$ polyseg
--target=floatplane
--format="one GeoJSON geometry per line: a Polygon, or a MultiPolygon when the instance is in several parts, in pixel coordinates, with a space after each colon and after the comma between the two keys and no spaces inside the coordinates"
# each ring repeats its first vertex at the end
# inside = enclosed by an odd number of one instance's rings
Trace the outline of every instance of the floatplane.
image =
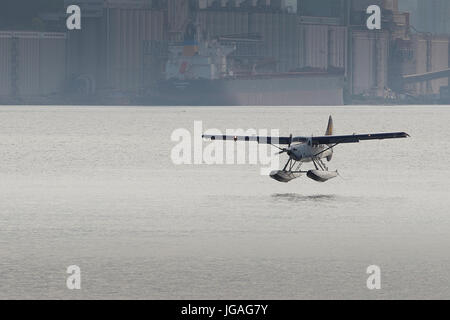
{"type": "Polygon", "coordinates": [[[315,136],[307,137],[303,136],[293,137],[292,134],[288,137],[283,137],[241,136],[214,135],[203,135],[203,139],[218,140],[245,141],[252,141],[260,143],[269,144],[280,150],[278,154],[286,153],[289,158],[283,169],[272,171],[270,177],[280,182],[286,183],[299,177],[304,173],[309,178],[318,182],[325,182],[338,176],[338,171],[329,171],[324,159],[330,162],[333,156],[333,150],[338,144],[356,143],[367,140],[378,140],[404,138],[410,137],[407,133],[403,132],[377,133],[362,134],[342,135],[333,135],[333,120],[330,115],[327,128],[324,136],[315,136]],[[302,165],[306,163],[312,163],[315,169],[306,170],[302,170],[302,165]]]}

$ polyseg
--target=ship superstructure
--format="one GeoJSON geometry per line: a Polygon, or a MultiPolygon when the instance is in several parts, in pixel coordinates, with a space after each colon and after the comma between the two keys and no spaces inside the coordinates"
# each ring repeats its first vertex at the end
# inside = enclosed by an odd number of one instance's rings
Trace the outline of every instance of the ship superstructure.
{"type": "Polygon", "coordinates": [[[343,73],[329,74],[325,72],[316,70],[284,72],[276,72],[276,61],[272,58],[257,54],[257,49],[261,42],[257,35],[229,35],[206,40],[202,40],[197,37],[193,37],[181,43],[175,43],[168,45],[168,57],[164,73],[164,80],[158,82],[157,86],[149,89],[150,97],[154,104],[175,105],[296,105],[343,104],[343,73]]]}
{"type": "Polygon", "coordinates": [[[204,42],[192,41],[188,41],[181,44],[174,44],[169,46],[168,55],[168,60],[166,65],[165,76],[166,80],[215,80],[222,79],[232,74],[228,67],[228,61],[227,57],[236,49],[235,46],[231,46],[221,45],[218,40],[202,41],[204,42]]]}

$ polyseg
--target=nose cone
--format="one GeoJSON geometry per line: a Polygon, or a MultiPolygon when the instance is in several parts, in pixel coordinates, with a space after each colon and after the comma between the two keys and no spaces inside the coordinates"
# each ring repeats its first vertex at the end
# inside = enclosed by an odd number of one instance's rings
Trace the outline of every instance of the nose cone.
{"type": "Polygon", "coordinates": [[[290,157],[292,159],[296,161],[300,161],[302,157],[300,152],[299,151],[298,147],[292,147],[290,148],[289,149],[288,154],[290,157]]]}

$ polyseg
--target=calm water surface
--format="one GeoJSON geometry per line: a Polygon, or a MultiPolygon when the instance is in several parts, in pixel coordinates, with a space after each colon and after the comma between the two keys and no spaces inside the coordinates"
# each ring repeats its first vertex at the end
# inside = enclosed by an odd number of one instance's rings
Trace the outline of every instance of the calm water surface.
{"type": "Polygon", "coordinates": [[[225,108],[22,107],[0,107],[0,298],[139,299],[187,298],[192,299],[242,299],[360,298],[367,299],[450,298],[450,141],[447,137],[450,111],[448,107],[225,108]],[[369,142],[337,146],[330,169],[339,168],[341,177],[322,185],[304,177],[283,185],[261,174],[259,165],[173,165],[170,156],[175,143],[170,138],[174,129],[185,128],[193,132],[195,120],[203,120],[203,128],[279,129],[282,135],[322,135],[330,113],[334,118],[336,134],[394,131],[405,131],[411,134],[411,139],[369,142]],[[382,290],[374,292],[366,288],[366,267],[373,264],[380,265],[382,272],[382,290]],[[82,291],[71,291],[66,288],[66,267],[75,264],[82,269],[82,291]]]}

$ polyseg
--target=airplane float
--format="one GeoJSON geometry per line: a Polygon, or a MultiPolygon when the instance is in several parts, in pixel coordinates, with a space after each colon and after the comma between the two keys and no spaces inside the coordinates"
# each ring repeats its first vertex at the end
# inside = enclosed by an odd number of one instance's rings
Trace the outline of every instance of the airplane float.
{"type": "Polygon", "coordinates": [[[282,170],[278,170],[270,172],[270,177],[280,182],[286,183],[301,176],[302,174],[306,174],[309,178],[318,182],[325,182],[338,176],[338,171],[329,171],[327,166],[323,161],[325,158],[329,163],[332,159],[333,153],[333,148],[340,144],[352,143],[356,143],[367,140],[382,140],[387,139],[406,138],[410,136],[407,133],[401,132],[361,134],[343,135],[333,135],[333,120],[330,115],[327,128],[324,136],[317,136],[305,137],[303,136],[293,137],[292,134],[288,137],[272,137],[250,136],[205,135],[202,138],[213,140],[250,141],[272,145],[280,150],[279,154],[285,153],[290,157],[282,170]],[[312,163],[315,169],[307,170],[301,170],[301,166],[305,163],[312,163]],[[286,146],[288,147],[280,147],[276,145],[286,146]]]}

